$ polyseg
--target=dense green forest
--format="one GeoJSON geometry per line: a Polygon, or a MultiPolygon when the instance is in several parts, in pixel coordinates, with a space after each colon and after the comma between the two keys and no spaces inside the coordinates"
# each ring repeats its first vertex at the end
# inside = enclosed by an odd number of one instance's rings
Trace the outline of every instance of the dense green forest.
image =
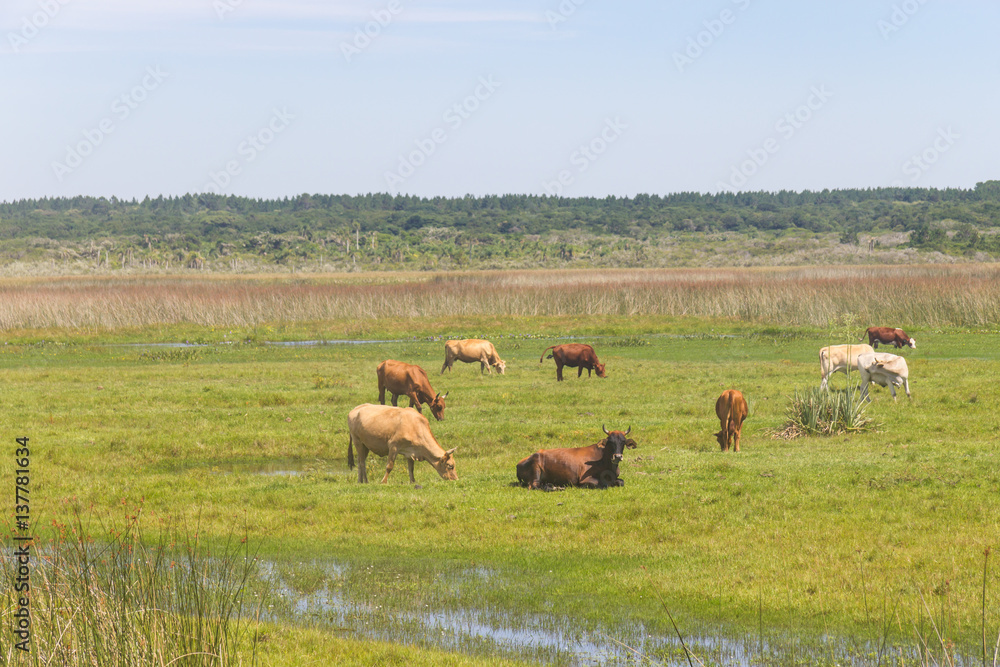
{"type": "Polygon", "coordinates": [[[0,264],[10,273],[32,266],[76,271],[129,269],[296,270],[510,268],[573,266],[672,266],[995,260],[1000,254],[1000,181],[987,181],[971,189],[890,188],[702,194],[638,195],[634,197],[572,198],[512,194],[454,198],[375,194],[353,196],[310,194],[275,200],[204,194],[127,200],[99,197],[50,198],[0,203],[0,264]]]}

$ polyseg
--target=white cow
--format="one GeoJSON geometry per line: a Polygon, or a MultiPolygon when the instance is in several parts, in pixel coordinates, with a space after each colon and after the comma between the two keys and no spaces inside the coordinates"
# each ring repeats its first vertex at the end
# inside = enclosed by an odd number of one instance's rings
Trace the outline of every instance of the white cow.
{"type": "Polygon", "coordinates": [[[848,373],[848,369],[857,370],[857,359],[860,354],[869,353],[874,353],[873,347],[866,344],[848,344],[843,345],[834,345],[822,348],[819,353],[821,368],[821,389],[826,389],[830,375],[835,372],[848,373]]]}
{"type": "Polygon", "coordinates": [[[872,353],[859,354],[857,361],[857,366],[861,379],[862,388],[861,399],[871,400],[868,394],[868,387],[871,381],[884,387],[889,386],[894,402],[896,398],[895,387],[904,386],[907,398],[911,397],[908,382],[908,369],[906,361],[903,357],[887,353],[872,353]]]}

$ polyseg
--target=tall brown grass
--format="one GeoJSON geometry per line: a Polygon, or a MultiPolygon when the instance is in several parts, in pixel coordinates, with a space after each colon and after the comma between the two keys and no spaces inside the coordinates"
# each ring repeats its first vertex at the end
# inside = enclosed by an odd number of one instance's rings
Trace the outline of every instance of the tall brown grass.
{"type": "Polygon", "coordinates": [[[250,327],[279,322],[459,316],[682,316],[726,318],[753,323],[827,326],[848,314],[856,321],[895,326],[991,326],[1000,321],[1000,266],[989,264],[937,266],[823,267],[784,269],[668,269],[597,271],[536,271],[386,274],[265,277],[46,278],[0,280],[0,331],[57,327],[105,329],[181,323],[223,327],[250,327]]]}

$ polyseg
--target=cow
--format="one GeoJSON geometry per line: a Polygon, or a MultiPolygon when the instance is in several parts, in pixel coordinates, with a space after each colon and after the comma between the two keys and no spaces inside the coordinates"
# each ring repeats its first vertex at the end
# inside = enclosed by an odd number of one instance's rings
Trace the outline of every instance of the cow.
{"type": "Polygon", "coordinates": [[[577,486],[591,488],[605,488],[609,486],[623,486],[625,482],[618,477],[618,467],[626,447],[634,449],[638,446],[633,439],[627,437],[631,430],[609,432],[602,424],[602,429],[607,437],[599,442],[586,447],[541,450],[521,460],[516,467],[516,473],[519,484],[530,489],[543,489],[547,487],[577,486]]]}
{"type": "Polygon", "coordinates": [[[358,483],[367,483],[366,459],[369,452],[388,457],[386,472],[380,483],[386,483],[393,468],[396,456],[402,454],[406,459],[410,482],[415,484],[414,471],[414,462],[424,460],[431,464],[444,480],[457,480],[454,455],[456,448],[445,451],[437,442],[431,432],[427,418],[420,413],[404,408],[383,405],[363,404],[354,408],[348,415],[349,438],[348,455],[349,470],[354,468],[354,445],[358,450],[358,483]]]}
{"type": "Polygon", "coordinates": [[[547,358],[554,358],[557,368],[557,381],[563,381],[562,366],[578,367],[578,377],[582,377],[582,369],[587,368],[589,378],[592,370],[596,372],[598,377],[603,378],[607,377],[605,373],[605,365],[600,363],[593,348],[589,345],[576,343],[549,346],[543,352],[538,363],[544,362],[546,352],[551,349],[553,353],[547,358]]]}
{"type": "Polygon", "coordinates": [[[819,353],[821,368],[821,389],[826,389],[828,385],[828,378],[835,372],[843,372],[847,374],[849,370],[857,370],[857,358],[859,354],[875,352],[870,345],[860,344],[850,344],[848,345],[834,345],[822,348],[819,353]]]}
{"type": "Polygon", "coordinates": [[[740,391],[731,389],[723,392],[717,400],[715,409],[721,425],[721,431],[715,434],[723,452],[728,451],[731,440],[733,443],[733,452],[740,452],[741,426],[748,414],[748,408],[746,400],[740,391]]]}
{"type": "Polygon", "coordinates": [[[421,403],[426,403],[437,420],[443,420],[443,414],[445,407],[445,399],[448,394],[435,393],[424,370],[419,366],[393,360],[387,360],[378,365],[377,372],[380,404],[385,405],[385,394],[387,389],[392,396],[392,405],[396,407],[399,395],[406,395],[410,400],[410,407],[416,408],[418,412],[422,412],[421,403]]]}
{"type": "Polygon", "coordinates": [[[904,386],[907,397],[911,398],[908,382],[908,368],[905,358],[893,354],[872,352],[858,355],[857,367],[860,374],[862,387],[861,400],[871,400],[868,390],[870,381],[884,387],[889,386],[894,401],[896,401],[896,394],[895,387],[904,386]]]}
{"type": "Polygon", "coordinates": [[[486,340],[474,339],[450,340],[445,343],[445,359],[441,374],[446,370],[450,371],[455,360],[467,363],[481,362],[481,374],[488,370],[492,375],[492,368],[496,367],[501,376],[505,373],[505,363],[498,355],[492,343],[486,340]]]}
{"type": "MultiPolygon", "coordinates": [[[[869,341],[869,345],[877,350],[879,343],[888,345],[890,344],[897,348],[908,346],[911,348],[916,348],[916,343],[914,339],[909,337],[903,330],[898,328],[878,327],[870,327],[865,332],[869,341]]],[[[864,341],[864,335],[859,339],[864,341]]]]}

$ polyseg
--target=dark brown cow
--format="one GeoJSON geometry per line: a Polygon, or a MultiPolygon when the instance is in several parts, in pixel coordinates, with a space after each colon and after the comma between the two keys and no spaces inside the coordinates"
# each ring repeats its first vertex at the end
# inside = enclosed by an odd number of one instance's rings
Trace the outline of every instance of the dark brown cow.
{"type": "Polygon", "coordinates": [[[406,395],[410,400],[410,406],[422,412],[421,403],[426,403],[437,420],[443,420],[443,415],[447,393],[443,395],[434,392],[426,373],[421,367],[394,360],[387,360],[378,366],[377,372],[380,404],[385,405],[385,394],[387,389],[392,396],[392,405],[397,406],[398,395],[406,395]]]}
{"type": "Polygon", "coordinates": [[[733,441],[733,450],[738,453],[740,449],[741,426],[748,413],[748,407],[744,397],[740,391],[731,389],[723,392],[716,402],[716,412],[721,424],[721,431],[715,434],[723,452],[729,449],[730,441],[733,441]]]}
{"type": "Polygon", "coordinates": [[[578,367],[578,377],[581,377],[583,368],[588,369],[588,377],[592,376],[591,371],[596,371],[599,378],[606,378],[605,365],[600,363],[593,348],[589,345],[576,343],[551,346],[542,352],[539,363],[544,361],[546,352],[550,349],[554,352],[548,357],[554,359],[557,367],[557,381],[563,381],[562,366],[578,367]]]}
{"type": "MultiPolygon", "coordinates": [[[[870,327],[866,331],[869,341],[869,345],[876,349],[879,343],[890,344],[897,348],[908,346],[911,348],[916,348],[916,344],[915,340],[909,337],[903,330],[898,328],[878,327],[870,327]]],[[[863,335],[860,340],[865,340],[863,335]]]]}
{"type": "Polygon", "coordinates": [[[592,488],[605,488],[609,486],[623,486],[625,482],[618,477],[618,465],[623,456],[624,448],[637,448],[635,441],[626,437],[631,431],[609,431],[602,426],[607,437],[598,443],[584,447],[541,450],[525,458],[516,465],[516,472],[519,483],[531,489],[551,487],[578,486],[592,488]]]}

